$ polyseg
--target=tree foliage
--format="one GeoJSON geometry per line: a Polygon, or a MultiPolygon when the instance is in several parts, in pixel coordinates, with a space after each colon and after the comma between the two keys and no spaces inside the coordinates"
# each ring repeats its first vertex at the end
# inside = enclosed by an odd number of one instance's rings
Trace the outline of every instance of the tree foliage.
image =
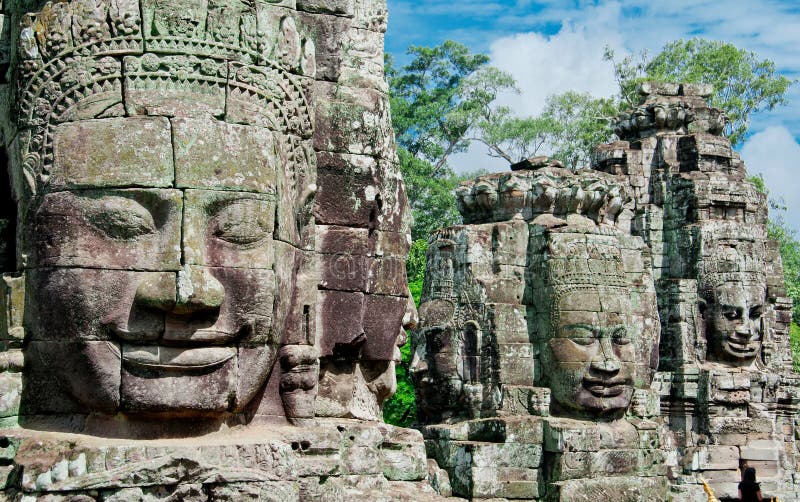
{"type": "Polygon", "coordinates": [[[562,94],[551,96],[547,98],[543,115],[558,125],[552,146],[551,156],[563,162],[566,167],[574,170],[589,165],[591,153],[595,146],[611,140],[613,136],[611,121],[617,114],[617,107],[612,99],[596,98],[587,93],[580,93],[573,91],[568,91],[562,94]]]}
{"type": "Polygon", "coordinates": [[[725,42],[693,38],[688,40],[677,40],[667,43],[654,58],[649,59],[646,52],[624,58],[618,62],[614,61],[614,52],[607,48],[605,58],[615,63],[615,74],[620,87],[620,97],[624,105],[635,105],[638,98],[635,94],[636,85],[645,80],[712,84],[714,91],[710,104],[725,111],[730,121],[726,134],[734,146],[742,142],[748,129],[750,117],[754,112],[771,109],[786,102],[786,93],[793,82],[777,72],[774,62],[768,59],[761,59],[755,54],[725,42]]]}
{"type": "Polygon", "coordinates": [[[500,92],[514,90],[513,77],[488,65],[488,55],[473,54],[463,45],[450,40],[436,47],[411,47],[408,51],[412,61],[401,68],[396,68],[390,55],[386,59],[386,73],[389,85],[393,124],[398,145],[400,168],[406,182],[409,201],[415,221],[412,238],[416,240],[424,240],[437,228],[454,224],[460,221],[453,192],[459,180],[447,163],[449,156],[463,151],[468,147],[472,133],[479,122],[488,121],[495,112],[491,106],[500,92]]]}
{"type": "Polygon", "coordinates": [[[589,164],[591,152],[595,145],[609,141],[613,136],[610,120],[618,113],[614,99],[596,98],[587,93],[568,92],[547,97],[543,113],[535,117],[515,117],[508,108],[501,108],[480,123],[475,140],[485,144],[489,150],[489,155],[502,158],[513,163],[535,155],[545,154],[560,161],[573,170],[589,164]]]}
{"type": "Polygon", "coordinates": [[[412,231],[412,240],[425,240],[437,228],[454,224],[460,222],[460,217],[455,204],[454,190],[457,184],[455,175],[449,168],[441,169],[437,172],[433,164],[426,160],[416,157],[403,147],[398,147],[399,166],[405,180],[409,202],[414,219],[414,225],[412,231]]]}
{"type": "Polygon", "coordinates": [[[438,176],[446,166],[447,160],[452,154],[465,151],[469,144],[468,135],[477,123],[493,113],[491,105],[500,92],[514,90],[514,81],[510,75],[488,65],[489,57],[482,54],[473,54],[464,45],[451,41],[445,41],[442,45],[435,47],[409,47],[408,53],[412,58],[411,62],[399,70],[395,68],[391,56],[386,59],[386,72],[389,85],[394,127],[398,144],[416,158],[427,160],[433,165],[433,173],[438,176]]]}

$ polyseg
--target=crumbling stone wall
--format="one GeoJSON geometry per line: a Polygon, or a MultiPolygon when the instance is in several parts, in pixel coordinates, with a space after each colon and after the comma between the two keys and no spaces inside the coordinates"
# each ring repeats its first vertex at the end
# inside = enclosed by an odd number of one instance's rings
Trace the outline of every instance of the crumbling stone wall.
{"type": "Polygon", "coordinates": [[[791,303],[786,297],[781,263],[775,242],[766,237],[767,199],[748,180],[744,164],[721,133],[725,116],[705,103],[712,90],[706,86],[667,84],[647,84],[642,87],[642,103],[636,110],[619,118],[616,131],[622,141],[598,147],[593,168],[626,177],[637,192],[634,232],[643,236],[652,249],[662,326],[659,373],[654,384],[661,394],[662,410],[679,444],[684,475],[703,474],[720,497],[736,497],[741,465],[756,466],[765,495],[796,498],[793,475],[797,470],[796,430],[797,378],[792,372],[788,333],[791,303]]]}
{"type": "Polygon", "coordinates": [[[533,500],[578,500],[612,492],[620,500],[665,499],[667,491],[667,469],[676,464],[669,433],[658,420],[658,396],[649,388],[658,359],[659,320],[649,252],[641,238],[630,234],[634,206],[631,192],[612,175],[586,170],[575,173],[545,162],[535,168],[485,176],[463,183],[456,194],[466,225],[437,230],[430,240],[425,286],[420,307],[420,325],[412,341],[415,351],[412,369],[428,453],[448,473],[453,493],[470,498],[517,498],[533,500]]]}

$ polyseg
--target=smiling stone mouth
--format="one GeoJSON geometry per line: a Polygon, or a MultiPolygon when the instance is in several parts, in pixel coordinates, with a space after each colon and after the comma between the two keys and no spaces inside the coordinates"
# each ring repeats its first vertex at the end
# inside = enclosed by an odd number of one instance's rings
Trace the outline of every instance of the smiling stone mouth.
{"type": "Polygon", "coordinates": [[[211,369],[221,365],[235,356],[237,352],[236,347],[211,347],[189,348],[168,347],[152,345],[148,346],[138,345],[122,344],[122,362],[128,367],[159,370],[174,370],[211,369]]]}
{"type": "Polygon", "coordinates": [[[757,352],[758,348],[758,343],[748,339],[744,340],[729,339],[728,338],[727,342],[728,347],[733,351],[739,353],[748,354],[757,352]]]}
{"type": "Polygon", "coordinates": [[[629,388],[630,384],[629,382],[622,380],[615,380],[605,381],[598,379],[584,379],[583,386],[592,394],[597,397],[615,397],[621,395],[629,388]]]}

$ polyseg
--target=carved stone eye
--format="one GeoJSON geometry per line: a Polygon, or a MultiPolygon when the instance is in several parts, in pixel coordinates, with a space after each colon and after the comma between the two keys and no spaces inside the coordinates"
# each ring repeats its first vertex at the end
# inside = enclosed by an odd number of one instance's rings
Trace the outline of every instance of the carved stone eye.
{"type": "Polygon", "coordinates": [[[268,222],[263,220],[268,213],[262,201],[251,199],[237,201],[226,205],[217,212],[213,219],[211,227],[214,236],[226,242],[245,247],[256,246],[269,236],[267,229],[269,228],[268,222]]]}
{"type": "Polygon", "coordinates": [[[613,332],[612,337],[614,344],[619,345],[626,345],[631,343],[631,339],[628,335],[626,328],[618,328],[613,332]]]}
{"type": "Polygon", "coordinates": [[[741,310],[737,308],[733,308],[731,309],[727,309],[723,311],[723,315],[726,319],[731,320],[741,319],[742,314],[741,310]]]}
{"type": "Polygon", "coordinates": [[[110,238],[121,240],[129,240],[145,235],[155,233],[157,229],[150,211],[137,202],[129,198],[114,196],[109,196],[96,199],[89,199],[84,202],[85,206],[84,213],[87,222],[110,238]]]}

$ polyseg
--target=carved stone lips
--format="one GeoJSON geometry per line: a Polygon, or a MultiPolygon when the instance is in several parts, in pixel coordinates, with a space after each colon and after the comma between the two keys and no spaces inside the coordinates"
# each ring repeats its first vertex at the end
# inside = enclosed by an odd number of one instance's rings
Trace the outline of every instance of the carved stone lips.
{"type": "Polygon", "coordinates": [[[591,393],[597,397],[615,397],[620,395],[626,391],[630,384],[628,381],[619,379],[613,380],[606,380],[591,378],[585,378],[582,385],[591,393]]]}
{"type": "Polygon", "coordinates": [[[236,347],[211,347],[189,348],[154,346],[147,346],[124,344],[122,348],[122,361],[126,366],[157,370],[208,369],[221,365],[236,355],[236,347]]]}
{"type": "Polygon", "coordinates": [[[128,327],[116,324],[112,324],[108,326],[110,332],[122,341],[137,342],[153,342],[160,339],[172,342],[195,343],[199,343],[207,345],[220,345],[228,343],[238,336],[238,333],[231,333],[212,328],[196,329],[187,328],[181,329],[165,329],[161,327],[157,329],[133,330],[128,327]]]}
{"type": "Polygon", "coordinates": [[[757,352],[759,345],[757,342],[753,342],[748,338],[742,339],[728,338],[727,344],[731,351],[738,353],[745,354],[751,354],[757,352]]]}

